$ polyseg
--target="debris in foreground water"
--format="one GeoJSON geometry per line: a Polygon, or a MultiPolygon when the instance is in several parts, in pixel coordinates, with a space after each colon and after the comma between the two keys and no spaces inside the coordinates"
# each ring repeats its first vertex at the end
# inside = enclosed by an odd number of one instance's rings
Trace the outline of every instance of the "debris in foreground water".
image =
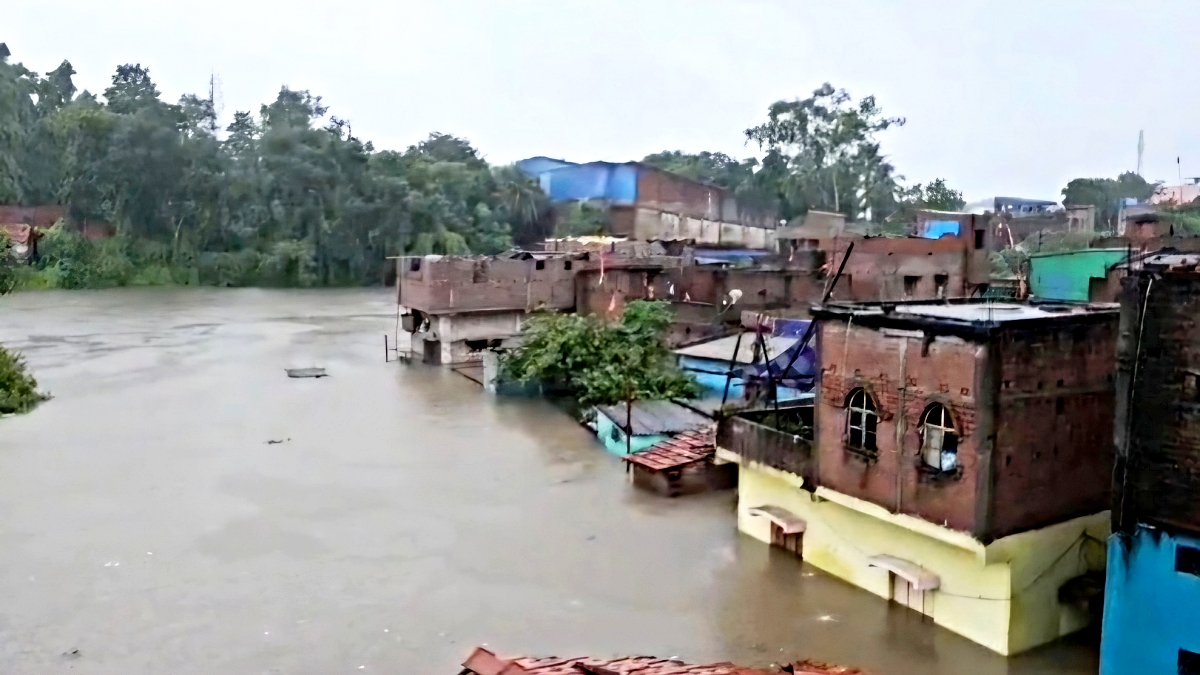
{"type": "Polygon", "coordinates": [[[319,378],[328,376],[325,369],[320,367],[311,367],[309,368],[285,369],[289,378],[319,378]]]}
{"type": "Polygon", "coordinates": [[[681,661],[647,656],[624,657],[609,659],[586,657],[567,658],[551,657],[524,657],[502,658],[482,647],[477,647],[463,663],[460,675],[693,675],[779,675],[786,673],[793,675],[864,675],[862,671],[852,668],[836,667],[807,660],[769,669],[748,668],[727,662],[704,665],[689,664],[681,661]]]}

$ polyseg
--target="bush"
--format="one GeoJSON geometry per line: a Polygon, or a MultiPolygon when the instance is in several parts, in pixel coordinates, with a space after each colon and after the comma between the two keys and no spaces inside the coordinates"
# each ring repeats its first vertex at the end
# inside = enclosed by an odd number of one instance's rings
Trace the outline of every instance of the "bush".
{"type": "Polygon", "coordinates": [[[24,359],[18,354],[0,346],[0,414],[24,413],[48,397],[37,391],[37,382],[26,370],[24,359]]]}

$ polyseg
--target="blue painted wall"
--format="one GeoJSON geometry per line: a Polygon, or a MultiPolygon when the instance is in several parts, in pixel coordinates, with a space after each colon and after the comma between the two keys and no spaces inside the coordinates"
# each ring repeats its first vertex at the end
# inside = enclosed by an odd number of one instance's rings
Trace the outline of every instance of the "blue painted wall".
{"type": "Polygon", "coordinates": [[[1200,539],[1170,535],[1163,531],[1140,527],[1134,535],[1113,534],[1109,542],[1101,656],[1101,675],[1177,675],[1180,648],[1200,654],[1200,576],[1176,571],[1176,551],[1181,545],[1200,549],[1200,539]]]}
{"type": "Polygon", "coordinates": [[[593,162],[585,164],[575,164],[543,157],[535,157],[517,162],[518,169],[530,176],[537,178],[542,189],[553,201],[604,200],[620,205],[631,205],[636,202],[639,167],[635,164],[621,164],[606,162],[593,162]]]}
{"type": "MultiPolygon", "coordinates": [[[[626,456],[627,452],[626,436],[624,430],[603,413],[597,412],[596,419],[596,427],[597,435],[610,453],[620,456],[626,456]]],[[[652,435],[634,435],[629,445],[630,452],[635,453],[643,451],[660,442],[667,440],[672,436],[665,434],[656,434],[652,435]]]]}

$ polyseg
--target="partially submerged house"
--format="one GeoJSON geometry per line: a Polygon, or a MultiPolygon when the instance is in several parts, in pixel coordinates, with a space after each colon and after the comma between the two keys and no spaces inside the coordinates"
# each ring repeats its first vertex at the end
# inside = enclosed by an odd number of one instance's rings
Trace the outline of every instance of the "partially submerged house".
{"type": "Polygon", "coordinates": [[[712,419],[678,403],[671,401],[645,401],[633,401],[629,406],[622,404],[596,406],[596,434],[608,451],[619,456],[641,452],[682,432],[710,430],[716,426],[712,419]]]}
{"type": "Polygon", "coordinates": [[[1109,542],[1100,675],[1146,674],[1169,675],[1200,672],[1200,324],[1200,255],[1174,252],[1151,256],[1123,282],[1118,364],[1115,439],[1117,457],[1113,483],[1112,535],[1109,542]]]}
{"type": "Polygon", "coordinates": [[[517,251],[500,256],[460,257],[439,256],[405,257],[397,259],[397,294],[404,330],[411,334],[411,349],[427,363],[447,365],[480,359],[485,348],[502,346],[504,340],[518,335],[522,323],[529,313],[540,310],[569,310],[575,307],[575,266],[587,263],[587,254],[532,253],[517,251]]]}
{"type": "Polygon", "coordinates": [[[1043,305],[959,301],[898,303],[837,303],[818,310],[819,383],[810,442],[801,432],[737,417],[721,422],[717,456],[740,463],[738,526],[744,533],[796,552],[813,565],[931,618],[934,622],[1002,654],[1016,654],[1082,628],[1095,619],[1095,574],[1104,568],[1113,452],[1108,436],[1112,428],[1117,306],[1043,305]]]}
{"type": "Polygon", "coordinates": [[[623,459],[628,464],[633,485],[669,497],[673,497],[735,487],[737,478],[737,465],[716,460],[712,427],[701,431],[683,432],[652,446],[648,450],[627,455],[623,459]]]}

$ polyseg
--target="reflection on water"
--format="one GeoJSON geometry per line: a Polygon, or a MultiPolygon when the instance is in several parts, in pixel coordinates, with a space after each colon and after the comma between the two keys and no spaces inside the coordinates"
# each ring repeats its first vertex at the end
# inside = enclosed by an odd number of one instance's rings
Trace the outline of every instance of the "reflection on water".
{"type": "Polygon", "coordinates": [[[399,672],[451,672],[473,644],[486,643],[504,652],[605,655],[639,653],[760,665],[802,657],[858,666],[880,674],[1095,673],[1095,638],[1083,637],[1007,661],[922,619],[736,533],[731,492],[667,501],[629,488],[620,460],[605,454],[587,432],[543,401],[491,399],[469,380],[444,370],[382,362],[382,334],[395,326],[388,291],[147,290],[27,293],[0,299],[0,340],[23,351],[53,399],[29,415],[0,421],[0,671],[38,673],[62,667],[64,651],[81,650],[70,664],[79,673],[333,672],[363,668],[399,672]],[[324,366],[331,376],[317,381],[288,379],[284,368],[324,366]]]}

